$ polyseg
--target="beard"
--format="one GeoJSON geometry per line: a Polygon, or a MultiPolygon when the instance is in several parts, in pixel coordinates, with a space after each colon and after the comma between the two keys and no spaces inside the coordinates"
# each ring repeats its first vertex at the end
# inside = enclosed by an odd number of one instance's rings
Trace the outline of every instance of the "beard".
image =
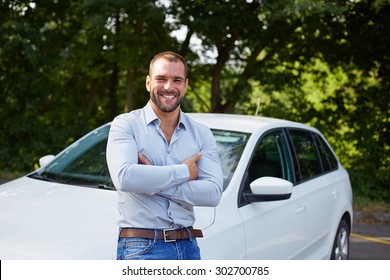
{"type": "Polygon", "coordinates": [[[151,101],[157,106],[157,108],[163,112],[172,112],[176,110],[181,104],[183,102],[184,96],[178,91],[172,91],[160,90],[156,92],[156,91],[152,90],[150,94],[151,101]],[[165,95],[175,96],[173,99],[176,101],[172,101],[164,96],[165,95]]]}

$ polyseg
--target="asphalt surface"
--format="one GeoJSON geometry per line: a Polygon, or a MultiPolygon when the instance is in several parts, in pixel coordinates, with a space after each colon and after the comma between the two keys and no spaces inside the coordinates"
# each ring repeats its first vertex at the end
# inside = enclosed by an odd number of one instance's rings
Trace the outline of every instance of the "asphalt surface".
{"type": "Polygon", "coordinates": [[[379,224],[355,223],[353,227],[350,239],[350,260],[390,260],[390,223],[386,224],[386,223],[379,224]]]}

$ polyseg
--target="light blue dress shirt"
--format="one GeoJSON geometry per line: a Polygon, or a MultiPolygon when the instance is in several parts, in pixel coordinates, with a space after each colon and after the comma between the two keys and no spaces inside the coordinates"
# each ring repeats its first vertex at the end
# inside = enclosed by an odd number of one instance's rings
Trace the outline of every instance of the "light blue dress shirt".
{"type": "Polygon", "coordinates": [[[212,133],[208,127],[192,120],[181,111],[178,124],[169,144],[160,128],[160,121],[149,102],[144,108],[120,115],[113,120],[109,134],[107,146],[107,162],[111,177],[118,193],[118,206],[120,215],[119,226],[124,227],[149,228],[156,229],[175,228],[192,226],[195,220],[193,206],[216,206],[219,202],[222,194],[223,176],[215,140],[212,133]],[[199,152],[203,155],[197,163],[199,172],[198,179],[189,181],[189,170],[183,161],[193,156],[199,152]],[[153,165],[138,164],[138,152],[142,153],[153,165]]]}

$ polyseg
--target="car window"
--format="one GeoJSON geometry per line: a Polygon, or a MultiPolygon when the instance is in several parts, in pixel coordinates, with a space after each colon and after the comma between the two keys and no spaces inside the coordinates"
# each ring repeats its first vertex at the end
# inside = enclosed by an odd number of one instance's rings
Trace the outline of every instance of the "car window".
{"type": "Polygon", "coordinates": [[[291,181],[292,180],[290,164],[288,158],[287,147],[284,134],[281,130],[279,130],[270,133],[264,136],[257,146],[255,151],[250,165],[248,169],[248,174],[250,182],[254,181],[256,179],[261,177],[268,176],[280,178],[291,181]]]}
{"type": "Polygon", "coordinates": [[[323,165],[324,171],[330,171],[334,170],[338,168],[338,164],[337,160],[335,156],[329,147],[325,142],[323,138],[318,135],[315,135],[316,142],[319,149],[320,154],[323,165]]]}
{"type": "MultiPolygon", "coordinates": [[[[243,181],[242,193],[251,193],[250,187],[250,183],[259,178],[267,176],[275,177],[287,180],[293,183],[293,178],[291,162],[287,146],[286,136],[282,130],[275,130],[265,134],[258,143],[254,152],[243,181]]],[[[240,195],[240,203],[245,203],[244,199],[240,195]]]]}
{"type": "Polygon", "coordinates": [[[322,173],[322,165],[319,153],[315,141],[311,132],[309,131],[301,130],[289,129],[289,133],[290,137],[296,157],[295,173],[297,182],[309,179],[313,177],[322,173]]]}
{"type": "Polygon", "coordinates": [[[236,168],[250,135],[249,133],[236,132],[232,131],[220,130],[212,129],[212,132],[215,138],[222,167],[224,179],[223,186],[224,191],[229,183],[234,173],[236,168]]]}

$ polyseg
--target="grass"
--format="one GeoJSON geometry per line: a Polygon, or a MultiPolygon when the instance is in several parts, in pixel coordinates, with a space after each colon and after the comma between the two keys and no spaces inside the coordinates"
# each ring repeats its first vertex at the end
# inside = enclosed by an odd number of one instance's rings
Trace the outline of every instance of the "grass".
{"type": "Polygon", "coordinates": [[[387,203],[383,201],[376,201],[368,199],[365,197],[360,197],[354,196],[353,200],[354,220],[355,223],[368,223],[372,224],[375,223],[390,224],[390,202],[387,203]]]}
{"type": "Polygon", "coordinates": [[[390,213],[390,202],[387,203],[383,201],[377,201],[365,198],[365,197],[354,196],[353,199],[353,204],[357,211],[358,210],[364,212],[383,212],[390,213]]]}

